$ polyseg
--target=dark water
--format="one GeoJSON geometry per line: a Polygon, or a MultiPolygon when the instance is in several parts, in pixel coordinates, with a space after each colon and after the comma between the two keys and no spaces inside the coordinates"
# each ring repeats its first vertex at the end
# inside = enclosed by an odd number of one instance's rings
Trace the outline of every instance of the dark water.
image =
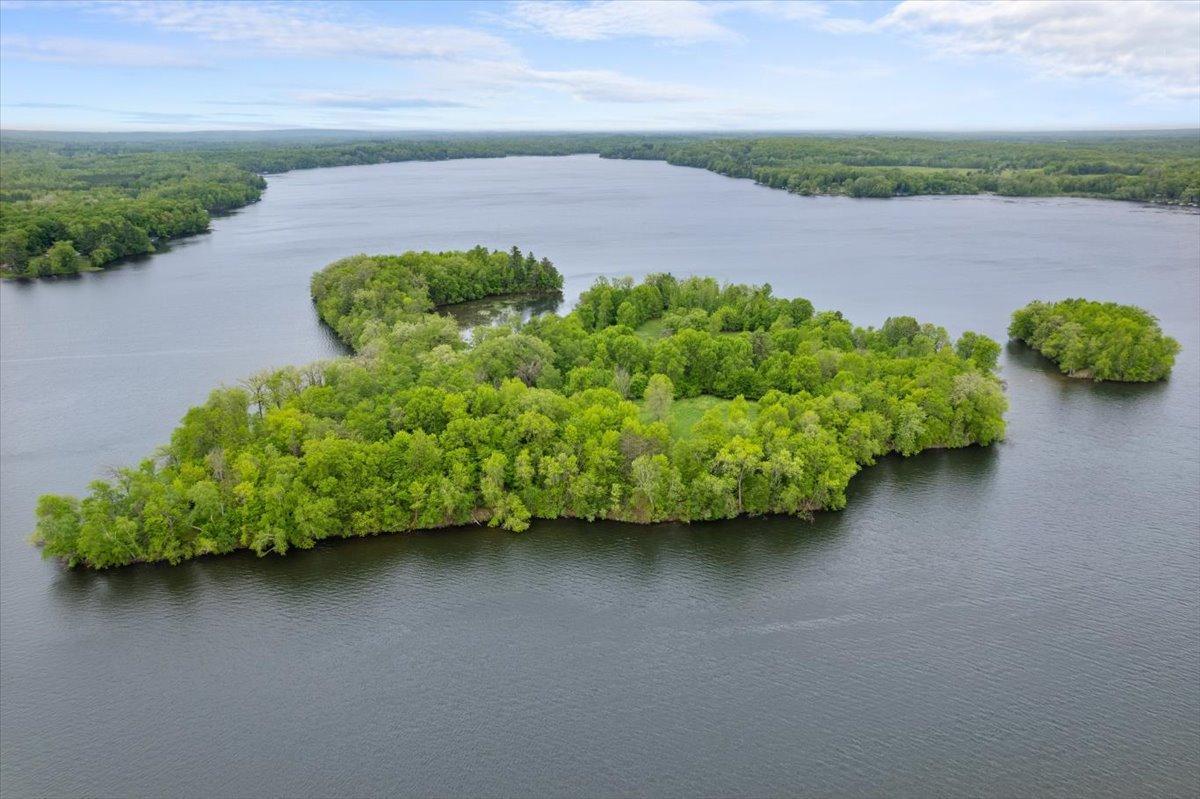
{"type": "Polygon", "coordinates": [[[214,223],[214,231],[137,265],[67,281],[0,285],[3,507],[0,529],[0,776],[4,795],[775,795],[1196,796],[1200,786],[1200,215],[1094,201],[929,198],[889,201],[800,198],[692,169],[576,157],[354,167],[274,176],[262,203],[214,223]],[[772,284],[781,295],[802,294],[865,325],[900,312],[1002,338],[1008,313],[1031,299],[1082,295],[1144,304],[1185,347],[1171,381],[1157,386],[1096,385],[1062,379],[1033,354],[1009,348],[1002,364],[1012,403],[1008,441],[994,448],[886,460],[855,480],[848,510],[806,523],[788,518],[658,528],[542,522],[522,536],[487,530],[352,541],[272,560],[238,556],[99,574],[66,573],[25,545],[38,492],[79,491],[107,465],[127,463],[149,452],[211,387],[262,368],[337,354],[338,346],[317,324],[306,292],[309,274],[342,254],[516,243],[552,258],[567,276],[567,301],[596,276],[669,269],[772,284]]]}

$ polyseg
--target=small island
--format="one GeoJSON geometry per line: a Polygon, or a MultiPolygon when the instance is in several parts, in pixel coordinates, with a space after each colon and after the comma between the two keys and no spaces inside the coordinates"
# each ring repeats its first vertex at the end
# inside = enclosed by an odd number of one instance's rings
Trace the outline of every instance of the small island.
{"type": "Polygon", "coordinates": [[[1101,381],[1150,382],[1165,379],[1170,373],[1180,346],[1176,340],[1163,334],[1155,317],[1146,311],[1135,306],[1081,299],[1069,299],[1052,303],[1036,301],[1014,312],[1008,332],[1011,338],[1021,341],[1056,363],[1067,376],[1101,381]]]}
{"type": "Polygon", "coordinates": [[[775,298],[769,286],[721,285],[715,279],[654,274],[642,281],[599,279],[570,313],[474,329],[469,343],[451,318],[435,313],[437,306],[500,294],[559,291],[563,279],[550,261],[512,251],[479,249],[345,258],[313,276],[312,293],[319,315],[357,353],[352,357],[258,374],[236,387],[217,388],[204,405],[192,408],[157,455],[98,482],[84,499],[47,494],[39,501],[34,539],[48,556],[93,569],[249,549],[260,555],[310,547],[325,539],[483,523],[521,532],[536,518],[606,519],[640,523],[725,519],[743,515],[811,513],[844,507],[850,478],[884,454],[992,444],[1003,436],[1007,402],[995,373],[999,344],[969,331],[953,342],[944,329],[906,316],[889,317],[880,329],[855,327],[836,311],[815,312],[809,300],[775,298]]]}

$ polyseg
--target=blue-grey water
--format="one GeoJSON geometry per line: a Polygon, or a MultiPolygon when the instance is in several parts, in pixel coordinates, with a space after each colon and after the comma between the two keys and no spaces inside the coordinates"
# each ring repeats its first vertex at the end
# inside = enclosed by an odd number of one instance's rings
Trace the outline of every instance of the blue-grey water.
{"type": "Polygon", "coordinates": [[[1186,211],[1081,199],[921,198],[882,201],[797,197],[704,172],[654,163],[567,157],[417,163],[315,170],[271,177],[264,199],[146,261],[75,279],[0,285],[0,790],[5,796],[522,795],[1197,796],[1200,781],[1200,216],[1186,211]],[[25,543],[39,492],[83,492],[89,480],[150,453],[209,388],[261,369],[338,354],[307,298],[310,273],[344,254],[477,245],[531,248],[564,271],[568,304],[596,277],[666,270],[771,284],[779,295],[803,295],[864,325],[901,313],[1003,339],[1009,313],[1030,300],[1080,296],[1136,303],[1153,311],[1185,348],[1169,382],[1143,387],[1066,380],[1031,352],[1009,346],[1001,362],[1012,405],[1007,442],[993,448],[886,459],[854,480],[848,510],[806,522],[786,517],[660,528],[544,521],[520,536],[486,529],[343,542],[278,558],[235,556],[96,574],[64,571],[25,543]]]}

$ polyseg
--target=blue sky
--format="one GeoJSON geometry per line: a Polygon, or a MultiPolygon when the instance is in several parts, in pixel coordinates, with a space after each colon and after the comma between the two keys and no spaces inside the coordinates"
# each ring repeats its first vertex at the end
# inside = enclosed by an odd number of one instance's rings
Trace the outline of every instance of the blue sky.
{"type": "Polygon", "coordinates": [[[284,128],[527,130],[687,129],[826,130],[1044,129],[1200,126],[1200,2],[773,2],[408,2],[72,2],[4,0],[0,4],[0,124],[7,128],[81,130],[175,130],[284,128]]]}

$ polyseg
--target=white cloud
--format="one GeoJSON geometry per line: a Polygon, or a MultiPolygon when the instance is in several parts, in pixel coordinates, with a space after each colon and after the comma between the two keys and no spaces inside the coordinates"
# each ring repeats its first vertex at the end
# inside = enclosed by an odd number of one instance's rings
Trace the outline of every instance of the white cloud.
{"type": "Polygon", "coordinates": [[[789,78],[830,83],[852,81],[875,81],[893,77],[898,73],[893,65],[881,61],[853,59],[836,59],[807,66],[798,66],[782,64],[764,64],[763,69],[768,72],[789,78]]]}
{"type": "Polygon", "coordinates": [[[718,4],[709,4],[688,0],[617,0],[580,3],[546,2],[539,0],[523,0],[513,4],[508,22],[516,26],[533,30],[561,39],[589,41],[623,37],[642,37],[684,43],[738,38],[736,34],[718,23],[715,17],[724,9],[718,4]]]}
{"type": "MultiPolygon", "coordinates": [[[[681,102],[703,96],[692,87],[643,80],[609,70],[543,70],[529,66],[510,43],[489,33],[456,27],[416,28],[381,25],[371,20],[340,16],[340,9],[319,4],[261,3],[170,3],[129,0],[91,3],[90,8],[162,30],[193,35],[215,42],[246,44],[272,54],[302,57],[372,57],[402,59],[434,66],[437,79],[456,75],[460,89],[531,87],[561,91],[585,101],[626,103],[681,102]]],[[[370,110],[465,105],[417,98],[372,95],[359,92],[310,94],[309,104],[370,110]]]]}
{"type": "Polygon", "coordinates": [[[503,39],[485,32],[453,26],[417,27],[386,25],[342,15],[338,7],[314,3],[243,2],[158,2],[154,0],[123,0],[119,2],[93,2],[86,7],[132,22],[150,25],[161,30],[194,35],[213,42],[245,44],[270,53],[309,57],[348,56],[405,59],[456,59],[476,57],[482,52],[495,56],[514,54],[513,48],[503,39]]]}
{"type": "Polygon", "coordinates": [[[671,83],[643,80],[615,71],[600,69],[557,70],[537,68],[519,60],[479,61],[429,65],[428,77],[419,83],[442,96],[467,96],[494,95],[527,89],[538,89],[562,92],[584,101],[615,103],[677,103],[705,99],[709,94],[690,86],[671,83]]]}
{"type": "Polygon", "coordinates": [[[829,32],[851,32],[869,29],[871,24],[857,19],[832,16],[830,4],[813,0],[705,0],[592,0],[572,3],[559,0],[519,0],[511,4],[509,16],[488,15],[507,24],[562,39],[588,41],[619,38],[649,38],[677,44],[717,41],[741,41],[744,37],[721,21],[723,17],[747,13],[793,22],[800,22],[829,32]]]}
{"type": "Polygon", "coordinates": [[[688,86],[640,80],[610,70],[541,70],[515,65],[509,71],[513,85],[523,84],[564,91],[580,100],[589,101],[623,103],[672,103],[702,99],[704,94],[688,86]]]}
{"type": "Polygon", "coordinates": [[[181,54],[167,47],[71,37],[36,38],[18,35],[0,37],[0,51],[5,59],[70,64],[85,64],[126,67],[183,68],[199,68],[205,66],[200,60],[181,54]]]}
{"type": "Polygon", "coordinates": [[[1104,77],[1118,79],[1151,94],[1173,97],[1200,96],[1200,2],[1107,2],[1096,0],[1014,0],[1010,2],[969,2],[965,0],[914,2],[907,0],[877,22],[877,28],[895,30],[914,36],[940,54],[959,56],[995,55],[1013,57],[1048,75],[1075,78],[1104,77]]]}
{"type": "Polygon", "coordinates": [[[295,99],[298,104],[336,108],[346,108],[381,111],[403,109],[438,108],[468,108],[473,106],[466,103],[429,97],[418,97],[385,93],[325,91],[321,92],[302,92],[295,95],[295,99]]]}
{"type": "Polygon", "coordinates": [[[841,33],[857,33],[871,31],[872,23],[857,18],[841,17],[832,14],[832,7],[826,2],[788,0],[729,0],[720,4],[726,12],[748,12],[790,22],[797,22],[826,32],[841,33]]]}
{"type": "MultiPolygon", "coordinates": [[[[606,2],[547,2],[543,0],[522,0],[511,5],[507,23],[568,41],[641,37],[679,44],[742,39],[726,22],[736,14],[750,14],[802,25],[829,33],[890,33],[914,39],[939,56],[975,57],[1000,56],[1014,58],[1046,76],[1074,78],[1106,78],[1119,81],[1149,96],[1184,98],[1200,95],[1200,1],[1180,0],[905,0],[876,19],[844,15],[849,5],[821,2],[792,2],[788,0],[718,0],[711,2],[649,0],[606,2]]],[[[868,10],[879,6],[859,5],[868,10]]]]}

